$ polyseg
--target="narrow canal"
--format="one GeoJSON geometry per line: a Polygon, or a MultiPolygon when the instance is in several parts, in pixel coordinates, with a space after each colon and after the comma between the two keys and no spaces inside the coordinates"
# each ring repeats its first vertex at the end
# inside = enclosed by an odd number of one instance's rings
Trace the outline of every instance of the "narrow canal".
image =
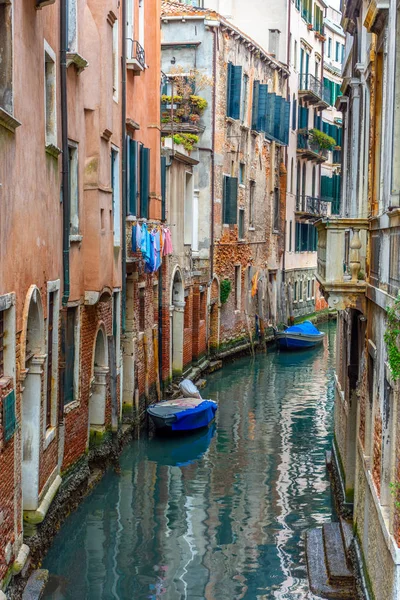
{"type": "Polygon", "coordinates": [[[324,453],[331,444],[335,339],[335,322],[322,327],[328,333],[322,348],[295,354],[275,353],[237,360],[209,378],[203,395],[219,402],[216,424],[206,432],[181,439],[143,439],[131,443],[122,454],[120,475],[110,470],[93,492],[63,526],[43,564],[53,576],[44,598],[62,600],[164,600],[309,599],[304,551],[304,530],[331,518],[331,500],[324,453]]]}

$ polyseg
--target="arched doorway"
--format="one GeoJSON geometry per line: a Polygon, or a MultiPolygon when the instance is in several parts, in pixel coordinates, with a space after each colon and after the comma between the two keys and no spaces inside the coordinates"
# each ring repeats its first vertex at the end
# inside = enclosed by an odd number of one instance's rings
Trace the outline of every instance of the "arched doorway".
{"type": "Polygon", "coordinates": [[[36,510],[38,506],[39,486],[39,464],[41,433],[41,413],[42,381],[43,368],[46,358],[45,354],[43,309],[39,289],[35,286],[30,287],[25,304],[23,318],[26,325],[23,335],[22,346],[23,358],[21,362],[25,368],[22,372],[22,486],[23,510],[36,510]]]}
{"type": "Polygon", "coordinates": [[[215,353],[218,349],[219,345],[220,323],[220,310],[221,306],[220,301],[220,287],[218,279],[214,277],[211,287],[209,309],[209,334],[208,338],[209,342],[209,353],[215,353]]]}
{"type": "Polygon", "coordinates": [[[108,362],[108,356],[106,339],[106,335],[104,330],[101,326],[97,332],[95,344],[93,364],[93,378],[89,402],[89,423],[90,429],[99,430],[103,430],[105,426],[106,392],[107,390],[107,375],[109,371],[108,362]]]}
{"type": "Polygon", "coordinates": [[[181,375],[183,370],[183,344],[184,322],[184,310],[185,306],[183,280],[180,269],[176,268],[172,282],[171,293],[171,298],[170,313],[171,325],[170,329],[171,333],[170,359],[171,371],[170,376],[172,377],[181,375]]]}

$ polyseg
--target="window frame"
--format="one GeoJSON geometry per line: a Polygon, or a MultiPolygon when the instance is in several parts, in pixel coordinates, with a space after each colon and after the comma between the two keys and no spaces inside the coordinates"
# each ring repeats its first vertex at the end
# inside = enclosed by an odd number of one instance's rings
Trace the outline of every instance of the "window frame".
{"type": "Polygon", "coordinates": [[[79,161],[78,144],[72,140],[68,140],[68,148],[69,170],[68,174],[69,178],[69,187],[70,201],[69,205],[70,213],[70,236],[79,235],[79,161]],[[73,169],[75,172],[75,178],[72,177],[73,169]],[[74,206],[74,211],[72,210],[74,206]]]}
{"type": "Polygon", "coordinates": [[[44,111],[45,141],[46,147],[51,146],[57,146],[57,59],[56,54],[49,44],[44,39],[44,111]],[[48,64],[52,65],[52,72],[48,73],[49,69],[48,64]]]}
{"type": "Polygon", "coordinates": [[[8,57],[6,58],[8,66],[3,70],[4,77],[2,99],[0,105],[0,110],[4,111],[9,115],[14,116],[14,38],[13,15],[13,0],[9,0],[7,3],[3,2],[0,8],[4,13],[3,18],[0,19],[5,28],[5,32],[7,36],[3,45],[3,56],[5,56],[8,52],[8,57]],[[10,24],[7,26],[7,18],[10,24]],[[8,46],[5,51],[4,46],[8,46]]]}

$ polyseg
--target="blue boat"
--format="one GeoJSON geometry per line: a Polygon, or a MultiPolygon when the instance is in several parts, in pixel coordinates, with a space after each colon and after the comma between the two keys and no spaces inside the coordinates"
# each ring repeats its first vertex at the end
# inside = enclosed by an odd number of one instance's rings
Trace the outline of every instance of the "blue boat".
{"type": "Polygon", "coordinates": [[[206,427],[213,421],[218,406],[216,402],[202,399],[198,390],[194,384],[189,380],[185,380],[181,382],[180,387],[183,397],[159,402],[148,407],[147,411],[153,422],[157,430],[171,432],[178,432],[191,431],[206,427]]]}
{"type": "Polygon", "coordinates": [[[282,332],[275,331],[275,338],[279,348],[286,350],[296,350],[310,348],[322,343],[326,333],[320,331],[309,321],[302,322],[303,323],[289,327],[282,332]]]}

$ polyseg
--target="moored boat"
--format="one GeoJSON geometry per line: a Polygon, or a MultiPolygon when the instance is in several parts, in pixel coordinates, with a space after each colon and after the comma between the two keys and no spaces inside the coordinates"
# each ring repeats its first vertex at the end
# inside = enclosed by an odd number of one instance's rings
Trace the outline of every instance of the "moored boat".
{"type": "Polygon", "coordinates": [[[289,327],[283,331],[275,331],[275,339],[280,349],[291,350],[310,348],[314,347],[322,342],[325,336],[325,333],[320,331],[309,321],[302,322],[303,323],[289,327]]]}
{"type": "Polygon", "coordinates": [[[202,399],[198,390],[194,384],[188,380],[181,381],[180,387],[183,397],[159,402],[148,407],[147,411],[153,422],[157,430],[171,431],[190,431],[206,427],[214,419],[218,404],[211,400],[206,400],[202,399]]]}

